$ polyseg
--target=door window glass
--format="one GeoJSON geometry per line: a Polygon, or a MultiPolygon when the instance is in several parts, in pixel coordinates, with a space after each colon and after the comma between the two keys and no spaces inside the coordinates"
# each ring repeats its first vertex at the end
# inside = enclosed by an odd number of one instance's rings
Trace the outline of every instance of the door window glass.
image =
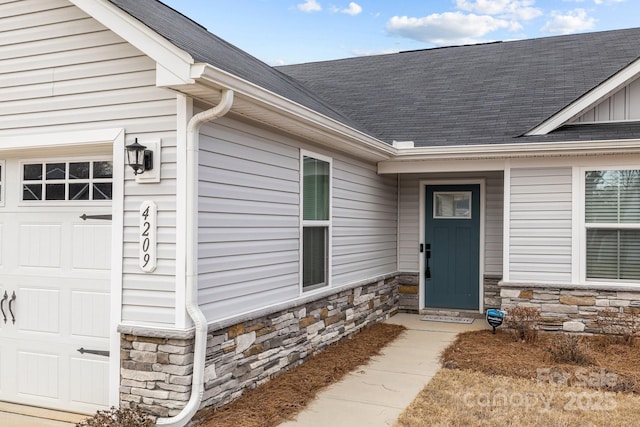
{"type": "Polygon", "coordinates": [[[434,192],[434,199],[433,203],[434,209],[433,217],[436,219],[471,219],[471,215],[472,197],[471,192],[434,192]]]}

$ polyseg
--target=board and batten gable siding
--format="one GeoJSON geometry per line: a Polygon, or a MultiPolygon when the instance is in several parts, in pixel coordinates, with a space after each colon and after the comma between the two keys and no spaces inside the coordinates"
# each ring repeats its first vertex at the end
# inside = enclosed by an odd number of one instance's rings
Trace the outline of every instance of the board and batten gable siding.
{"type": "Polygon", "coordinates": [[[503,235],[503,195],[504,189],[502,172],[484,172],[479,174],[460,173],[456,174],[402,175],[400,179],[399,214],[399,270],[406,272],[419,272],[419,264],[420,220],[420,182],[427,180],[457,180],[485,178],[485,186],[485,275],[501,276],[503,267],[503,253],[502,249],[503,235]]]}
{"type": "Polygon", "coordinates": [[[640,78],[622,88],[574,120],[573,123],[587,123],[613,121],[632,120],[640,120],[640,78]]]}
{"type": "Polygon", "coordinates": [[[515,282],[553,282],[570,283],[572,270],[572,169],[568,167],[560,168],[533,168],[511,169],[510,192],[510,233],[509,240],[510,250],[509,255],[510,273],[509,280],[515,282]]]}
{"type": "Polygon", "coordinates": [[[376,175],[376,166],[305,144],[284,135],[227,117],[202,126],[200,137],[199,170],[199,300],[207,319],[212,322],[300,298],[299,270],[300,220],[300,149],[332,158],[333,194],[333,265],[332,286],[336,287],[396,271],[396,235],[395,180],[376,175]]]}
{"type": "Polygon", "coordinates": [[[126,322],[143,322],[172,326],[175,322],[175,301],[176,121],[176,95],[155,86],[155,62],[66,0],[18,1],[0,1],[0,137],[27,138],[31,135],[122,128],[126,133],[127,144],[133,142],[133,138],[162,140],[161,182],[157,184],[136,184],[129,170],[125,184],[124,221],[123,298],[122,320],[126,322]],[[138,211],[142,200],[154,200],[158,206],[158,267],[153,274],[143,274],[138,265],[138,211]]]}

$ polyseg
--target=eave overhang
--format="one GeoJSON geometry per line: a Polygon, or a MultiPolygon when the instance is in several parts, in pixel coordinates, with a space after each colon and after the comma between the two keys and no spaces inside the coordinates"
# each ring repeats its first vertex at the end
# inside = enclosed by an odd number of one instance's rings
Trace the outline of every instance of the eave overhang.
{"type": "Polygon", "coordinates": [[[410,149],[398,150],[393,159],[378,162],[378,174],[411,173],[421,173],[430,172],[434,162],[457,161],[461,163],[466,162],[470,164],[474,161],[482,161],[482,170],[497,169],[502,169],[505,160],[514,159],[552,157],[604,156],[627,154],[640,154],[640,139],[618,139],[614,140],[545,142],[451,146],[443,147],[421,147],[410,149]]]}
{"type": "Polygon", "coordinates": [[[300,137],[311,142],[322,146],[351,154],[372,161],[390,160],[398,151],[386,143],[365,133],[281,96],[209,64],[197,63],[191,67],[191,79],[195,81],[193,85],[172,85],[167,88],[185,93],[207,104],[215,105],[219,100],[219,91],[225,88],[233,90],[236,96],[232,113],[300,137]]]}

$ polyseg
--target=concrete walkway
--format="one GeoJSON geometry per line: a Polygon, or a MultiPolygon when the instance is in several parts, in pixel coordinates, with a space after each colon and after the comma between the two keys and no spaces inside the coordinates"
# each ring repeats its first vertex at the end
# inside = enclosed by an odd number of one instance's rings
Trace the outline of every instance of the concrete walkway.
{"type": "Polygon", "coordinates": [[[377,427],[392,426],[400,414],[413,400],[440,368],[439,355],[455,338],[458,333],[469,330],[490,329],[484,319],[477,319],[471,324],[446,323],[421,321],[422,316],[409,314],[397,314],[386,323],[405,325],[407,332],[388,346],[368,364],[349,374],[341,381],[331,386],[320,394],[295,420],[281,424],[280,427],[353,427],[358,426],[377,427]]]}

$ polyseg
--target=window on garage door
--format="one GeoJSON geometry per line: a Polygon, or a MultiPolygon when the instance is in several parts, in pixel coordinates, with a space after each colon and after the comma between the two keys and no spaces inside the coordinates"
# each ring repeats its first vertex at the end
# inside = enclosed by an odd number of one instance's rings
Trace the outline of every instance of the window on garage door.
{"type": "Polygon", "coordinates": [[[111,200],[112,195],[113,170],[111,161],[72,161],[34,162],[22,162],[22,201],[78,201],[101,200],[111,200]]]}

